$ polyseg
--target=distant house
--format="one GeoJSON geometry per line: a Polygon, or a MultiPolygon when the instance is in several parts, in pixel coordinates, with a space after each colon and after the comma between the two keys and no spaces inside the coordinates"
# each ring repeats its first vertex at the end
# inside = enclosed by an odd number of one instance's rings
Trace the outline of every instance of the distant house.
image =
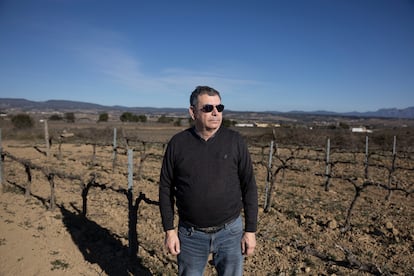
{"type": "Polygon", "coordinates": [[[263,127],[264,128],[269,127],[269,124],[267,123],[255,123],[254,125],[257,127],[263,127]]]}
{"type": "Polygon", "coordinates": [[[282,126],[279,124],[265,123],[261,123],[256,122],[252,123],[238,123],[234,125],[237,127],[255,127],[262,128],[274,127],[278,127],[282,126]]]}
{"type": "Polygon", "coordinates": [[[355,127],[351,129],[352,132],[357,133],[372,133],[372,130],[370,130],[365,127],[355,127]]]}
{"type": "Polygon", "coordinates": [[[254,127],[254,124],[252,123],[238,123],[234,125],[237,127],[254,127]]]}

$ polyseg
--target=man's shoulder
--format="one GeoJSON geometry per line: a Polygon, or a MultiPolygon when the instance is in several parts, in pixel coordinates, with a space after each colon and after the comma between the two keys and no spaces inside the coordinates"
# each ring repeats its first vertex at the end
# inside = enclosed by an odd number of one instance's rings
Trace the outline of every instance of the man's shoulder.
{"type": "Polygon", "coordinates": [[[172,142],[178,142],[184,140],[193,135],[193,131],[192,128],[187,128],[187,129],[180,131],[172,136],[170,140],[170,144],[172,142]]]}
{"type": "Polygon", "coordinates": [[[231,129],[227,127],[221,127],[220,132],[223,136],[234,137],[239,138],[243,137],[241,135],[238,131],[231,129]]]}

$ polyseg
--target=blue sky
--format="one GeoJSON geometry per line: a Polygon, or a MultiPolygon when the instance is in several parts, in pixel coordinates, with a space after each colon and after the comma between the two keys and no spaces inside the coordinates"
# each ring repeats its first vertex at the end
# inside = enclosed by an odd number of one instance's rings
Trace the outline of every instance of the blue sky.
{"type": "Polygon", "coordinates": [[[223,102],[228,109],[246,111],[284,111],[301,110],[306,111],[323,110],[343,112],[354,111],[374,111],[380,108],[405,108],[414,105],[414,0],[250,0],[228,1],[224,0],[184,1],[137,0],[131,1],[85,0],[0,0],[0,98],[23,98],[38,101],[57,99],[81,101],[107,105],[166,107],[189,107],[189,93],[198,85],[210,85],[221,92],[223,102]]]}

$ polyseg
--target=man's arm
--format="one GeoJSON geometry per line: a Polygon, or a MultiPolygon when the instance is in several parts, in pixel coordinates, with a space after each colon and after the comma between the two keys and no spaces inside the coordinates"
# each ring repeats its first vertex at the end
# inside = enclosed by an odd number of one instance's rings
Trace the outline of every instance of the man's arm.
{"type": "Polygon", "coordinates": [[[258,202],[257,187],[254,174],[252,162],[248,149],[247,145],[244,140],[240,136],[239,141],[239,177],[242,196],[243,205],[245,217],[245,232],[250,233],[255,233],[257,229],[258,206],[258,202]]]}
{"type": "Polygon", "coordinates": [[[240,139],[239,150],[240,150],[239,177],[241,183],[242,197],[245,216],[245,232],[243,235],[241,242],[242,254],[247,256],[253,254],[256,246],[256,237],[255,233],[257,229],[258,203],[257,187],[254,174],[253,167],[249,151],[246,144],[243,139],[240,139]]]}
{"type": "Polygon", "coordinates": [[[175,204],[174,200],[173,183],[172,185],[173,177],[173,165],[170,145],[168,145],[166,152],[164,156],[163,162],[160,174],[159,193],[159,207],[161,215],[164,231],[170,230],[174,228],[174,204],[175,204]]]}

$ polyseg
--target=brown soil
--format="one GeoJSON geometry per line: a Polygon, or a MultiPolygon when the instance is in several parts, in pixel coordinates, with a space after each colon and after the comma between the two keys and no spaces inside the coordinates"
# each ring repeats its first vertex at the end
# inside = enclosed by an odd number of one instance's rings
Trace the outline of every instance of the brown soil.
{"type": "MultiPolygon", "coordinates": [[[[38,170],[32,170],[31,196],[25,197],[25,188],[28,181],[24,166],[6,156],[4,163],[3,191],[0,195],[0,275],[176,275],[176,260],[163,250],[163,235],[158,208],[158,175],[161,163],[162,149],[157,146],[147,148],[147,152],[153,152],[145,160],[141,176],[137,173],[141,157],[138,148],[134,156],[135,172],[131,203],[137,210],[136,243],[133,238],[134,223],[130,225],[128,199],[126,192],[128,183],[127,156],[123,150],[118,151],[116,168],[112,170],[112,149],[108,146],[96,146],[96,159],[92,160],[93,146],[77,143],[63,144],[59,161],[57,145],[53,145],[50,158],[41,153],[43,147],[29,142],[8,141],[3,141],[3,150],[15,156],[53,171],[60,171],[80,176],[86,184],[96,172],[95,186],[90,188],[87,197],[87,215],[83,217],[82,185],[81,181],[55,177],[57,206],[55,210],[50,210],[50,185],[44,174],[38,170]],[[138,244],[137,254],[131,254],[130,245],[138,244]]],[[[259,162],[264,159],[259,148],[251,148],[259,191],[260,210],[257,237],[258,245],[254,255],[246,258],[244,275],[414,275],[414,203],[412,194],[407,196],[402,192],[395,191],[389,200],[384,199],[388,192],[378,186],[372,186],[362,191],[353,210],[350,223],[351,228],[343,234],[341,230],[355,192],[354,186],[348,181],[331,178],[331,190],[326,192],[323,186],[325,179],[315,174],[326,172],[323,162],[296,159],[291,165],[282,178],[282,171],[277,175],[272,208],[268,213],[263,212],[266,170],[259,162]]],[[[335,167],[337,174],[345,175],[352,173],[356,176],[362,174],[363,168],[345,164],[335,167]]],[[[412,171],[404,170],[395,176],[405,185],[411,185],[414,179],[412,171]]],[[[386,183],[388,174],[380,167],[372,172],[377,182],[386,183]]],[[[205,275],[215,275],[212,267],[208,265],[205,275]]],[[[413,169],[413,161],[406,161],[412,163],[400,164],[413,169]]],[[[288,157],[291,153],[281,150],[280,155],[288,157]]],[[[322,153],[307,151],[307,155],[317,155],[322,153]]],[[[349,158],[342,153],[338,158],[349,158]]],[[[281,163],[275,160],[275,168],[281,163]]]]}

